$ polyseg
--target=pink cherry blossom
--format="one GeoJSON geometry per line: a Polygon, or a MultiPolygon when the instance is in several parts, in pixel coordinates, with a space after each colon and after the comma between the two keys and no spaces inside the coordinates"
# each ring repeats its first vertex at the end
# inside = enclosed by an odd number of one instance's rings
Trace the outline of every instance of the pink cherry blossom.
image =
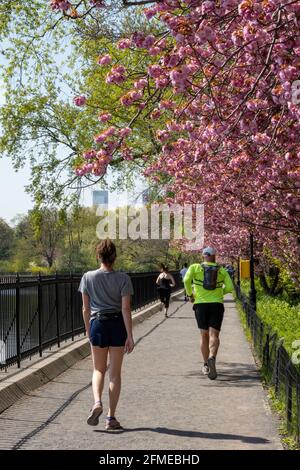
{"type": "MultiPolygon", "coordinates": [[[[97,156],[91,151],[83,152],[81,165],[75,170],[79,177],[89,174],[105,174],[115,152],[119,152],[124,160],[132,162],[137,154],[131,148],[142,124],[153,128],[153,120],[158,120],[160,129],[154,132],[158,151],[148,157],[143,154],[140,158],[144,163],[143,174],[156,184],[168,183],[160,188],[165,194],[166,203],[205,203],[205,220],[206,240],[217,248],[220,255],[247,255],[249,231],[254,232],[256,253],[263,260],[266,248],[283,263],[299,287],[300,249],[299,243],[300,219],[300,157],[299,146],[300,124],[300,106],[292,99],[293,82],[299,78],[300,37],[300,2],[273,0],[223,0],[219,2],[191,0],[161,0],[143,11],[149,20],[155,17],[162,28],[155,28],[155,36],[139,30],[129,39],[122,39],[115,48],[117,61],[122,60],[120,49],[130,47],[130,57],[126,56],[126,68],[119,64],[107,73],[106,82],[118,90],[120,99],[111,117],[119,130],[103,130],[93,139],[107,155],[97,156]],[[133,133],[125,146],[127,128],[133,133]],[[122,106],[128,107],[124,113],[122,106]]],[[[52,9],[63,11],[67,17],[72,3],[52,1],[52,9]]],[[[113,60],[107,55],[98,59],[99,65],[108,65],[113,60]]],[[[81,11],[85,8],[82,2],[81,11]]]]}
{"type": "Polygon", "coordinates": [[[79,106],[83,106],[85,105],[87,100],[86,96],[82,95],[80,95],[75,97],[74,97],[73,101],[76,106],[81,107],[79,106]]]}
{"type": "Polygon", "coordinates": [[[101,8],[105,7],[105,1],[103,0],[89,0],[91,5],[97,8],[101,8]]]}
{"type": "Polygon", "coordinates": [[[109,113],[102,113],[98,116],[98,120],[101,122],[105,122],[109,121],[112,117],[113,116],[109,113]]]}
{"type": "Polygon", "coordinates": [[[119,134],[119,135],[121,138],[125,138],[131,134],[132,130],[131,128],[127,127],[120,129],[119,134]]]}
{"type": "Polygon", "coordinates": [[[132,40],[127,38],[123,39],[121,39],[117,44],[118,49],[120,49],[122,50],[130,48],[132,45],[132,40]]]}
{"type": "Polygon", "coordinates": [[[108,65],[111,63],[112,59],[110,55],[108,54],[106,54],[103,56],[98,57],[97,61],[99,65],[103,66],[108,65]]]}
{"type": "Polygon", "coordinates": [[[65,12],[69,10],[71,7],[72,6],[70,2],[69,1],[59,0],[51,0],[50,5],[53,11],[54,10],[60,10],[65,12]]]}

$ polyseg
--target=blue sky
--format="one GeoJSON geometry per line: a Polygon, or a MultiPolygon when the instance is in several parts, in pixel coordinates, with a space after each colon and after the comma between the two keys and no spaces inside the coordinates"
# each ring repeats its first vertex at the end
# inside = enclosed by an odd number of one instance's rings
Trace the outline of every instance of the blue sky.
{"type": "MultiPolygon", "coordinates": [[[[11,225],[13,225],[12,220],[19,214],[24,214],[29,210],[33,208],[34,204],[33,200],[30,194],[26,193],[25,186],[29,184],[30,180],[30,168],[28,163],[16,172],[12,164],[11,160],[0,155],[0,217],[4,219],[11,225]]],[[[109,194],[109,204],[114,207],[119,206],[120,200],[123,204],[126,200],[132,203],[137,195],[146,187],[142,177],[141,177],[134,193],[129,195],[125,192],[109,194]]],[[[92,188],[87,188],[83,193],[80,201],[82,205],[88,206],[92,205],[92,188]]],[[[4,94],[4,88],[0,78],[0,106],[5,105],[4,94]]],[[[0,63],[3,63],[3,59],[0,57],[0,63]]],[[[59,54],[58,58],[63,58],[59,54]]],[[[94,187],[93,189],[99,189],[98,187],[94,187]]]]}
{"type": "MultiPolygon", "coordinates": [[[[25,190],[25,186],[29,184],[30,180],[30,168],[28,163],[16,172],[10,159],[0,156],[0,217],[4,219],[11,225],[13,225],[13,219],[19,214],[24,214],[29,210],[33,208],[34,204],[32,197],[25,190]]],[[[145,183],[141,177],[134,192],[128,195],[126,192],[114,193],[109,193],[109,205],[116,208],[122,200],[122,205],[127,201],[132,203],[137,195],[146,187],[145,183]]],[[[80,201],[82,205],[88,206],[92,206],[92,188],[88,188],[84,190],[80,201]]],[[[3,89],[0,78],[0,106],[4,104],[3,89]]],[[[94,187],[93,189],[99,189],[98,187],[94,187]]]]}
{"type": "MultiPolygon", "coordinates": [[[[29,210],[33,208],[33,201],[30,195],[25,190],[25,186],[29,183],[30,177],[30,169],[28,164],[17,172],[13,169],[11,161],[7,158],[0,158],[0,217],[4,219],[11,225],[13,225],[12,221],[17,214],[24,214],[29,210]]],[[[121,192],[120,194],[114,193],[109,193],[109,201],[110,205],[115,207],[119,205],[121,200],[123,205],[127,197],[129,202],[134,200],[135,196],[145,188],[145,184],[141,183],[134,193],[129,195],[125,192],[121,192]]],[[[83,194],[81,200],[81,204],[88,206],[92,206],[92,189],[88,188],[83,191],[83,194]]],[[[100,189],[96,187],[93,189],[100,189]]]]}
{"type": "MultiPolygon", "coordinates": [[[[26,213],[30,209],[33,207],[33,203],[29,194],[26,193],[24,188],[29,181],[30,175],[30,170],[28,164],[24,169],[20,169],[17,173],[14,169],[11,160],[0,156],[0,217],[6,220],[6,222],[11,223],[11,220],[18,214],[26,213]]],[[[4,104],[3,85],[0,79],[0,106],[4,104]]]]}
{"type": "Polygon", "coordinates": [[[29,182],[30,172],[28,166],[20,170],[16,173],[12,166],[11,161],[7,158],[0,158],[0,217],[5,219],[9,223],[17,214],[26,212],[33,207],[33,204],[30,195],[25,192],[24,186],[29,182]]]}
{"type": "MultiPolygon", "coordinates": [[[[0,217],[4,219],[11,225],[13,225],[12,220],[17,214],[24,214],[29,210],[33,208],[33,201],[30,195],[25,192],[25,186],[29,183],[30,177],[30,169],[28,164],[17,172],[13,169],[11,161],[7,158],[0,158],[0,217]]],[[[115,207],[119,205],[121,200],[123,205],[127,197],[129,198],[128,202],[132,202],[139,192],[146,188],[142,182],[134,193],[127,196],[127,192],[121,192],[120,194],[114,193],[109,193],[109,201],[110,205],[115,207]]],[[[83,191],[81,203],[86,206],[92,206],[92,190],[88,188],[83,191]]],[[[100,189],[96,187],[93,189],[100,189]]]]}

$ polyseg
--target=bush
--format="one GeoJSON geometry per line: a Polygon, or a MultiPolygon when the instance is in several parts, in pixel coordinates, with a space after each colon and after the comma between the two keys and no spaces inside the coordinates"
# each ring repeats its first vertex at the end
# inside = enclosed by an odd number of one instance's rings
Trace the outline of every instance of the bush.
{"type": "Polygon", "coordinates": [[[292,345],[293,341],[300,340],[300,304],[292,306],[287,302],[281,299],[271,298],[268,296],[263,296],[257,300],[257,311],[262,320],[273,327],[271,328],[278,333],[279,337],[284,338],[284,345],[289,353],[293,353],[292,345]]]}
{"type": "Polygon", "coordinates": [[[30,267],[26,269],[26,272],[34,274],[38,274],[38,273],[46,275],[53,274],[51,273],[55,272],[55,269],[53,269],[43,266],[31,265],[30,267]]]}
{"type": "MultiPolygon", "coordinates": [[[[293,341],[300,340],[300,303],[294,305],[286,300],[281,296],[277,298],[272,297],[265,294],[259,282],[256,282],[257,298],[257,312],[261,319],[267,324],[271,326],[273,330],[277,333],[279,337],[284,339],[284,345],[289,353],[293,353],[292,345],[293,341]]],[[[248,295],[250,290],[250,282],[242,279],[241,286],[242,291],[248,295]]]]}

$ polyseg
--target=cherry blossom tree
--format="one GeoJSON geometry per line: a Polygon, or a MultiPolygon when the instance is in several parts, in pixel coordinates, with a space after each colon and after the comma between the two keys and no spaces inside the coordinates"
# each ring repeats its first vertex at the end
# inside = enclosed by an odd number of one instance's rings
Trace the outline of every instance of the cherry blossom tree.
{"type": "MultiPolygon", "coordinates": [[[[150,23],[161,25],[153,35],[138,31],[116,43],[116,50],[132,50],[132,57],[140,56],[139,64],[132,68],[130,61],[123,64],[111,54],[105,54],[98,58],[99,67],[107,67],[106,84],[120,89],[120,97],[113,116],[100,109],[99,120],[104,126],[94,139],[94,144],[84,153],[75,170],[79,178],[90,174],[103,175],[116,157],[134,161],[134,142],[138,119],[147,120],[153,131],[158,150],[155,156],[137,156],[146,162],[145,175],[164,188],[164,199],[171,203],[205,203],[206,240],[217,246],[220,252],[233,255],[246,248],[249,231],[254,233],[260,253],[266,247],[289,267],[294,280],[299,283],[300,233],[300,155],[299,146],[300,124],[300,107],[293,98],[293,83],[300,78],[300,0],[184,0],[163,0],[158,2],[136,1],[123,1],[124,6],[151,4],[143,11],[150,23]],[[118,122],[119,109],[128,108],[128,122],[118,122]]],[[[107,1],[74,2],[51,0],[52,9],[63,13],[66,18],[83,20],[89,16],[95,8],[110,8],[107,1]]],[[[89,96],[77,96],[73,102],[81,106],[89,102],[89,96]]]]}

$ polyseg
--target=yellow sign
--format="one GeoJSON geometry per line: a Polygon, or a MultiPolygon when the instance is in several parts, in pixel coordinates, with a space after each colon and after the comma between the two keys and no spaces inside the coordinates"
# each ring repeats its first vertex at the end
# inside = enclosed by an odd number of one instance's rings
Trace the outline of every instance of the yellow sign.
{"type": "Polygon", "coordinates": [[[245,279],[250,278],[250,260],[246,260],[240,259],[240,277],[241,279],[245,279]]]}

